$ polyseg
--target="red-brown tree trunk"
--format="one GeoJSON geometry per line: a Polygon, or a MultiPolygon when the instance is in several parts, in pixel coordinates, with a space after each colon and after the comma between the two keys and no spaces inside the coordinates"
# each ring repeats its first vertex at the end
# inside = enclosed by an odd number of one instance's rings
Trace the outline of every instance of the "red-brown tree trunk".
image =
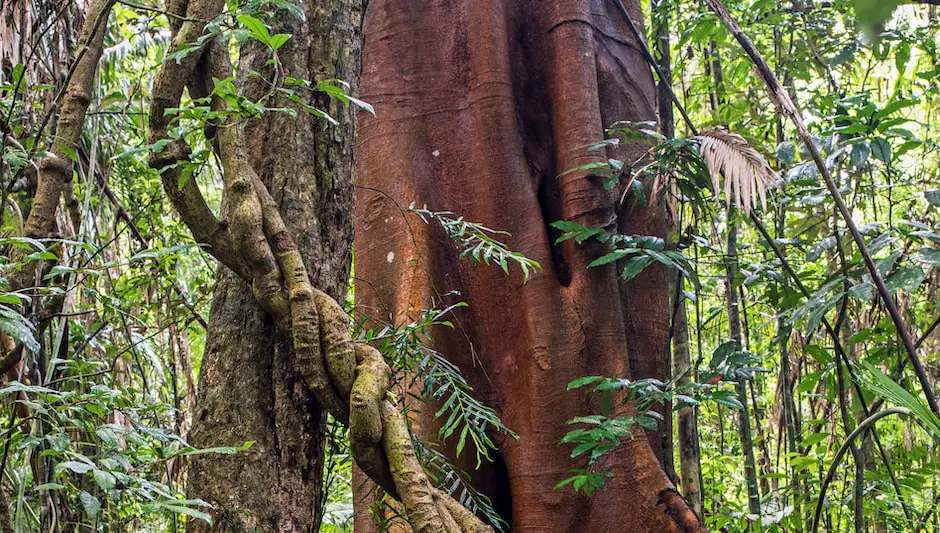
{"type": "MultiPolygon", "coordinates": [[[[463,370],[479,398],[495,409],[520,440],[501,438],[498,458],[475,475],[478,487],[493,497],[514,531],[696,531],[702,526],[668,481],[653,449],[661,451],[660,436],[629,441],[603,465],[616,474],[605,490],[589,498],[554,485],[584,463],[569,458],[570,447],[559,445],[569,418],[598,412],[596,403],[579,391],[565,391],[569,381],[585,375],[662,376],[669,318],[668,272],[653,266],[629,284],[620,283],[615,266],[587,269],[587,264],[603,251],[590,244],[553,246],[557,234],[548,224],[562,219],[628,233],[666,236],[666,209],[656,204],[647,209],[629,200],[622,210],[617,208],[618,191],[605,191],[602,179],[582,172],[558,177],[565,170],[613,156],[632,161],[641,147],[619,148],[616,153],[588,152],[586,146],[604,138],[604,128],[618,120],[654,120],[653,78],[637,46],[612,2],[605,0],[371,0],[366,17],[361,95],[377,109],[377,118],[363,117],[359,142],[356,245],[357,307],[377,321],[402,321],[439,301],[463,300],[470,305],[455,315],[456,329],[434,331],[435,346],[463,370]],[[497,268],[462,262],[441,228],[402,214],[390,197],[403,206],[413,202],[511,232],[510,247],[540,262],[544,268],[525,283],[517,270],[507,277],[497,268]]],[[[356,531],[370,531],[368,512],[360,513],[356,531]]],[[[432,420],[415,421],[432,438],[432,420]]],[[[642,20],[636,0],[629,1],[635,20],[642,20]]],[[[465,452],[459,463],[473,471],[465,452]]]]}

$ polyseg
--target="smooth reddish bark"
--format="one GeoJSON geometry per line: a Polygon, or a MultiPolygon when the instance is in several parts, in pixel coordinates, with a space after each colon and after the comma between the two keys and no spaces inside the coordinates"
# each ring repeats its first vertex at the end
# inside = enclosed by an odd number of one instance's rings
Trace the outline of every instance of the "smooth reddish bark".
{"type": "MultiPolygon", "coordinates": [[[[569,418],[598,412],[596,402],[579,391],[565,391],[570,380],[587,375],[661,377],[667,340],[669,288],[666,270],[653,266],[632,282],[622,285],[613,266],[588,269],[587,264],[603,250],[592,244],[552,246],[557,234],[548,224],[563,219],[626,233],[666,235],[665,207],[642,208],[629,201],[618,214],[618,191],[604,191],[602,178],[578,172],[557,178],[562,171],[613,156],[632,161],[639,148],[621,148],[614,153],[588,152],[585,147],[604,138],[604,127],[618,120],[654,120],[653,76],[613,4],[605,0],[371,0],[366,18],[361,96],[376,107],[377,118],[363,117],[359,141],[356,246],[357,303],[360,311],[379,321],[403,321],[421,309],[461,299],[470,305],[455,314],[456,329],[435,331],[435,347],[461,367],[481,400],[494,407],[520,440],[501,438],[498,459],[475,474],[476,485],[490,495],[516,531],[695,531],[702,527],[665,476],[653,450],[643,437],[629,442],[604,465],[617,475],[605,490],[589,498],[554,486],[582,463],[569,458],[570,447],[559,445],[569,418]],[[518,269],[508,277],[497,268],[459,261],[455,246],[437,225],[426,226],[413,216],[404,216],[390,197],[405,207],[413,202],[513,233],[508,244],[544,266],[525,285],[518,269]]],[[[433,420],[416,420],[428,437],[433,435],[433,420]]],[[[367,511],[357,521],[357,531],[370,531],[367,511]]],[[[457,463],[472,471],[466,451],[457,463]]],[[[661,451],[661,438],[652,434],[649,440],[661,451]]],[[[635,20],[641,20],[635,0],[631,2],[635,20]]]]}

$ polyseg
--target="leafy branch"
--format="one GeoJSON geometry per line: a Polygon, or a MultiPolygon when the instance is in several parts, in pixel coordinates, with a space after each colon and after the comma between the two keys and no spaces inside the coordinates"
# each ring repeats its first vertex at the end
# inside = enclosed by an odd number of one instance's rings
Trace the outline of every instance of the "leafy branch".
{"type": "Polygon", "coordinates": [[[419,216],[423,222],[430,225],[431,220],[438,220],[448,237],[456,242],[460,251],[460,259],[469,257],[478,262],[482,262],[488,265],[495,262],[507,275],[509,271],[509,262],[515,262],[520,268],[527,283],[530,273],[540,270],[541,266],[538,262],[527,257],[522,253],[510,250],[508,246],[498,239],[502,236],[512,236],[508,232],[490,228],[478,223],[470,222],[452,212],[444,211],[436,212],[429,210],[426,206],[417,209],[413,202],[409,207],[409,211],[413,212],[419,216]]]}
{"type": "Polygon", "coordinates": [[[438,450],[423,442],[417,441],[415,445],[415,449],[421,461],[434,477],[438,487],[457,499],[463,505],[471,511],[484,517],[499,531],[509,531],[509,525],[505,520],[495,509],[489,497],[475,489],[468,473],[452,464],[445,455],[438,450]]]}
{"type": "Polygon", "coordinates": [[[424,309],[417,320],[402,326],[387,326],[377,332],[365,332],[365,340],[377,347],[385,358],[389,360],[396,375],[409,375],[413,384],[420,380],[422,394],[425,398],[440,401],[442,406],[434,413],[434,418],[444,420],[437,434],[442,442],[456,434],[458,439],[456,447],[457,457],[461,454],[468,442],[473,442],[478,468],[484,458],[491,461],[491,452],[498,449],[490,435],[490,431],[498,431],[517,439],[517,435],[506,426],[493,409],[472,396],[473,389],[456,365],[450,362],[440,353],[425,345],[430,339],[429,329],[434,326],[453,327],[453,323],[444,318],[458,308],[467,306],[461,302],[442,309],[424,309]]]}
{"type": "MultiPolygon", "coordinates": [[[[647,430],[655,431],[663,417],[654,407],[670,402],[674,411],[709,400],[736,410],[744,409],[732,390],[722,388],[718,381],[703,383],[689,382],[679,385],[678,380],[685,376],[677,376],[668,382],[652,378],[636,380],[598,376],[587,376],[570,381],[566,390],[585,388],[587,394],[600,394],[601,414],[576,417],[568,421],[568,425],[582,425],[567,432],[558,444],[575,444],[570,454],[571,458],[587,456],[587,468],[572,469],[568,473],[572,475],[557,484],[555,490],[569,485],[589,496],[605,487],[606,481],[614,477],[612,472],[596,468],[601,459],[621,446],[624,439],[633,440],[637,431],[647,430]],[[628,415],[611,417],[615,394],[622,405],[632,404],[628,415]]],[[[747,352],[730,351],[726,347],[720,354],[717,361],[713,359],[713,366],[730,375],[741,368],[743,364],[753,362],[750,358],[742,359],[747,352]]]]}
{"type": "Polygon", "coordinates": [[[556,240],[556,244],[573,239],[578,245],[592,239],[609,246],[610,252],[589,263],[588,268],[592,268],[623,260],[620,277],[624,280],[633,279],[655,260],[667,267],[674,267],[695,283],[697,283],[695,272],[690,263],[680,250],[665,250],[665,241],[661,238],[653,236],[630,236],[608,232],[603,227],[585,227],[570,221],[556,221],[550,225],[564,233],[556,240]]]}

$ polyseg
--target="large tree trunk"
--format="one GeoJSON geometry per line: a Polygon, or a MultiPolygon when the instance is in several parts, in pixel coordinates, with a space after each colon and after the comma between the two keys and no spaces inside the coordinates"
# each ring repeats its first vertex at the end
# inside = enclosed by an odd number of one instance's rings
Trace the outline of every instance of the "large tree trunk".
{"type": "MultiPolygon", "coordinates": [[[[232,456],[203,455],[195,457],[189,476],[189,494],[213,503],[216,522],[210,531],[317,531],[320,519],[325,413],[299,377],[288,338],[275,331],[273,320],[263,312],[247,284],[227,268],[222,268],[213,303],[199,386],[199,406],[193,422],[190,441],[197,447],[238,445],[248,440],[256,442],[247,452],[232,456]]],[[[352,166],[355,137],[354,112],[318,94],[306,102],[327,111],[341,123],[338,127],[301,112],[296,120],[283,113],[269,113],[248,126],[252,164],[272,192],[300,250],[314,285],[342,303],[346,295],[351,256],[352,220],[351,216],[352,166]]],[[[306,22],[282,12],[271,33],[291,33],[291,38],[278,53],[282,66],[292,77],[316,81],[339,78],[357,87],[361,41],[362,0],[325,1],[303,1],[306,22]]],[[[269,50],[258,47],[242,49],[241,73],[256,69],[270,79],[269,50]]],[[[252,100],[258,100],[268,89],[259,78],[243,76],[240,89],[252,100]]],[[[291,107],[290,102],[274,100],[267,105],[291,107]]]]}
{"type": "MultiPolygon", "coordinates": [[[[367,16],[362,85],[362,97],[377,107],[377,118],[364,118],[359,143],[356,246],[357,307],[377,321],[401,321],[436,302],[460,299],[470,304],[455,315],[455,330],[434,331],[435,346],[462,369],[481,400],[494,407],[520,440],[500,438],[499,457],[475,476],[478,487],[493,497],[514,531],[695,531],[702,527],[667,479],[653,450],[662,451],[659,435],[629,441],[603,465],[616,476],[601,493],[589,497],[552,487],[583,463],[569,458],[570,448],[558,445],[572,417],[597,412],[597,404],[580,391],[566,391],[567,382],[584,375],[662,376],[669,317],[668,272],[653,266],[630,284],[620,284],[615,266],[587,269],[587,264],[602,251],[591,244],[552,246],[557,234],[548,224],[563,219],[628,233],[665,235],[667,218],[661,205],[646,209],[629,200],[618,218],[617,191],[604,191],[601,178],[581,172],[558,177],[563,171],[613,155],[631,161],[641,148],[626,147],[609,154],[586,151],[585,146],[604,138],[604,127],[618,120],[655,120],[652,76],[612,1],[453,0],[448,2],[372,0],[367,16]],[[510,246],[539,261],[544,268],[525,283],[517,270],[507,277],[497,268],[461,262],[441,228],[408,218],[389,197],[401,205],[426,204],[431,210],[449,210],[486,225],[511,232],[510,246]]],[[[433,438],[432,408],[415,421],[424,438],[433,438]]],[[[375,530],[365,509],[357,520],[357,531],[375,530]]],[[[471,471],[473,466],[466,451],[457,462],[471,471]]],[[[629,2],[635,20],[642,19],[636,1],[629,2]]]]}

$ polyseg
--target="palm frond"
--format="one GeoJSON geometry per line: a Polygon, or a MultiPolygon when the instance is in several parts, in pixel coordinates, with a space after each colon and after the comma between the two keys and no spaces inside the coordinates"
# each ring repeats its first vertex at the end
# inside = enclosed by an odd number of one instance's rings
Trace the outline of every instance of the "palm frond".
{"type": "Polygon", "coordinates": [[[699,146],[699,152],[709,170],[715,195],[720,194],[720,176],[724,175],[724,191],[727,205],[730,207],[733,195],[736,207],[749,214],[752,207],[756,206],[759,198],[762,207],[766,207],[767,189],[776,185],[777,175],[770,167],[765,158],[741,136],[723,129],[715,129],[701,132],[695,139],[699,146]]]}
{"type": "Polygon", "coordinates": [[[867,379],[862,383],[866,388],[896,405],[910,410],[915,418],[930,435],[940,443],[940,420],[923,401],[915,396],[894,380],[864,360],[857,363],[866,371],[867,379]]]}

